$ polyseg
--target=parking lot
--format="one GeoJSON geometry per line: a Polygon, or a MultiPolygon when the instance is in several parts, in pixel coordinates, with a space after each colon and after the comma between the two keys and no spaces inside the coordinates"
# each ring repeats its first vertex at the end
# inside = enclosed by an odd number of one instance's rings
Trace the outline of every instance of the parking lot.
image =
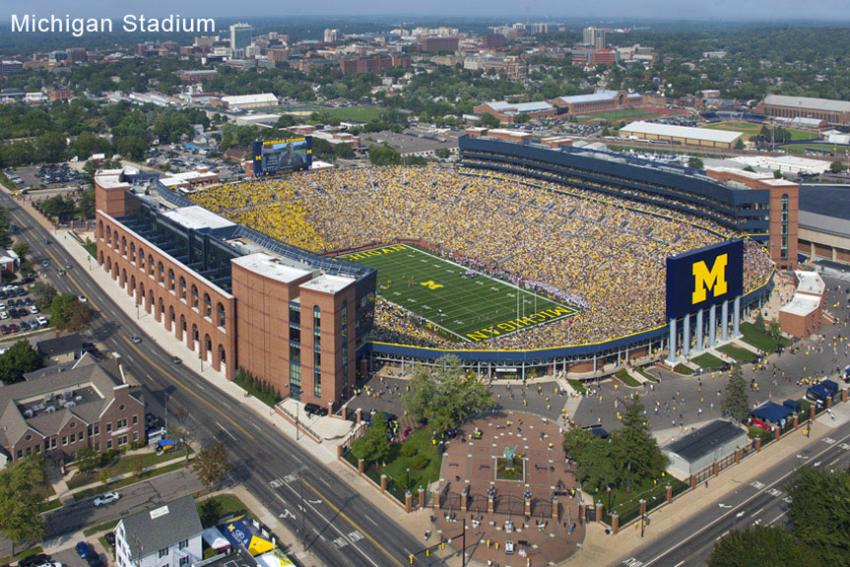
{"type": "Polygon", "coordinates": [[[36,190],[52,188],[70,187],[76,190],[88,185],[88,181],[84,173],[72,168],[67,162],[59,164],[47,164],[40,166],[30,166],[14,168],[7,168],[3,171],[19,190],[36,190]]]}
{"type": "Polygon", "coordinates": [[[3,286],[0,290],[0,335],[5,336],[47,327],[49,322],[47,316],[40,313],[39,308],[35,306],[27,288],[21,285],[14,284],[3,286]]]}

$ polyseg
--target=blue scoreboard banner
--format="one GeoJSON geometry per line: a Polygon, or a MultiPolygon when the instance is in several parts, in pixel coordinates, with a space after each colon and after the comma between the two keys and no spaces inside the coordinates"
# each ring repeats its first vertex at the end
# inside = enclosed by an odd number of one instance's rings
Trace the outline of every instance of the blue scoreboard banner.
{"type": "Polygon", "coordinates": [[[668,257],[666,263],[666,304],[668,320],[681,317],[735,298],[743,294],[743,263],[744,249],[743,240],[739,239],[720,243],[704,248],[668,257]]]}

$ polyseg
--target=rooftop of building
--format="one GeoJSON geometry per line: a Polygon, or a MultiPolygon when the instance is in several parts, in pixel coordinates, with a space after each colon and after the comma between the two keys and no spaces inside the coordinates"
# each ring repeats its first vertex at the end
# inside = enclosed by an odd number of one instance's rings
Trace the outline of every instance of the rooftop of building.
{"type": "Polygon", "coordinates": [[[677,138],[686,138],[707,141],[722,143],[732,143],[743,136],[743,132],[730,131],[707,129],[675,125],[664,124],[642,121],[638,121],[629,124],[620,129],[620,134],[624,133],[647,134],[661,136],[667,136],[677,138]]]}
{"type": "Polygon", "coordinates": [[[491,101],[486,104],[495,111],[506,113],[522,113],[537,112],[553,110],[552,105],[545,101],[541,101],[518,103],[513,103],[505,101],[491,101]]]}
{"type": "Polygon", "coordinates": [[[176,208],[163,214],[180,225],[191,230],[216,229],[235,226],[235,223],[202,207],[195,205],[176,208]]]}
{"type": "Polygon", "coordinates": [[[782,307],[780,309],[780,313],[787,313],[798,316],[806,316],[816,311],[820,305],[821,299],[815,296],[802,293],[795,293],[791,301],[782,307]]]}
{"type": "Polygon", "coordinates": [[[747,434],[741,427],[727,420],[719,419],[711,422],[664,447],[663,450],[677,455],[689,462],[694,462],[705,456],[710,455],[720,448],[733,441],[746,442],[747,434]]]}
{"type": "Polygon", "coordinates": [[[601,90],[593,93],[586,94],[557,97],[556,101],[566,104],[581,104],[597,102],[604,102],[609,101],[615,98],[619,95],[619,92],[614,90],[601,90]]]}
{"type": "Polygon", "coordinates": [[[223,96],[221,100],[231,105],[236,104],[269,103],[277,104],[277,97],[272,93],[260,93],[256,94],[223,96]]]}
{"type": "Polygon", "coordinates": [[[114,397],[114,389],[120,385],[90,355],[85,355],[70,365],[50,367],[27,377],[25,381],[0,387],[0,444],[10,445],[18,441],[29,428],[45,436],[56,434],[67,421],[75,416],[88,423],[96,422],[102,411],[114,397]]]}
{"type": "Polygon", "coordinates": [[[817,272],[813,271],[805,271],[797,270],[795,274],[798,282],[797,291],[815,295],[823,295],[826,287],[825,282],[817,272]]]}
{"type": "Polygon", "coordinates": [[[338,293],[356,281],[348,277],[324,274],[300,285],[301,288],[325,293],[338,293]]]}
{"type": "Polygon", "coordinates": [[[36,345],[37,350],[42,354],[46,356],[52,356],[74,352],[80,352],[83,348],[83,342],[82,337],[78,334],[73,334],[58,336],[40,341],[36,345]]]}
{"type": "Polygon", "coordinates": [[[263,252],[257,252],[233,259],[233,263],[250,271],[282,283],[292,283],[300,279],[310,276],[312,272],[285,263],[279,258],[263,252]]]}
{"type": "Polygon", "coordinates": [[[802,109],[810,109],[834,112],[850,112],[850,101],[846,101],[811,97],[807,97],[780,95],[771,94],[766,96],[764,100],[765,104],[772,105],[790,107],[796,107],[802,109]]]}
{"type": "Polygon", "coordinates": [[[126,536],[126,542],[130,549],[130,554],[133,559],[139,560],[184,540],[200,535],[203,530],[194,499],[190,494],[157,507],[141,511],[125,517],[121,520],[126,536]]]}

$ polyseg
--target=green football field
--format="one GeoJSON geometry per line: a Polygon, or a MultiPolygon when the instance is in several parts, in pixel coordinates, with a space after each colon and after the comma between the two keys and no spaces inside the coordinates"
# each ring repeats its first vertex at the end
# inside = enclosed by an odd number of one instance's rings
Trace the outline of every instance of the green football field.
{"type": "Polygon", "coordinates": [[[463,341],[480,342],[576,314],[576,308],[556,302],[531,292],[519,289],[511,284],[477,273],[471,278],[467,269],[459,265],[409,245],[396,244],[341,256],[345,259],[378,269],[378,294],[388,301],[400,306],[427,320],[447,333],[463,341]]]}

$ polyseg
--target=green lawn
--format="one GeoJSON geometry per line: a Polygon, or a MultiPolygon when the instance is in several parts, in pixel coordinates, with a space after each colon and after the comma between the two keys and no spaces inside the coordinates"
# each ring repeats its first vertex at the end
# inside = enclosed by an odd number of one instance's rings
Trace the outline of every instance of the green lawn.
{"type": "Polygon", "coordinates": [[[252,517],[248,508],[238,497],[232,494],[220,494],[205,499],[197,503],[203,526],[205,528],[211,527],[217,524],[220,519],[227,517],[233,517],[243,515],[247,515],[252,517]]]}
{"type": "Polygon", "coordinates": [[[14,557],[8,556],[0,558],[0,564],[5,565],[9,564],[13,562],[19,561],[28,557],[36,555],[43,553],[43,548],[40,546],[34,546],[18,553],[14,557]]]}
{"type": "Polygon", "coordinates": [[[725,362],[719,358],[709,353],[706,353],[692,358],[691,361],[704,369],[711,370],[720,370],[725,364],[725,362]]]}
{"type": "Polygon", "coordinates": [[[112,531],[120,520],[112,520],[83,530],[83,534],[86,536],[90,536],[97,533],[108,531],[112,531]]]}
{"type": "Polygon", "coordinates": [[[680,363],[673,368],[674,372],[683,375],[691,375],[695,372],[690,367],[684,364],[680,363]]]}
{"type": "Polygon", "coordinates": [[[838,153],[843,154],[848,148],[845,146],[840,146],[828,144],[790,144],[781,146],[781,149],[788,153],[795,154],[804,154],[808,151],[814,151],[820,153],[838,153]]]}
{"type": "Polygon", "coordinates": [[[405,489],[410,489],[415,495],[419,486],[426,487],[439,478],[442,457],[435,446],[431,442],[431,431],[427,428],[421,428],[412,433],[403,444],[393,444],[387,466],[382,469],[373,469],[374,479],[379,483],[380,473],[386,474],[391,481],[389,489],[403,503],[405,489]],[[413,455],[407,457],[401,454],[402,447],[409,444],[417,449],[413,455]]]}
{"type": "Polygon", "coordinates": [[[749,322],[744,322],[740,324],[740,329],[743,336],[742,339],[753,346],[767,353],[771,353],[777,350],[778,346],[787,346],[791,343],[787,338],[783,337],[779,340],[779,345],[775,342],[765,330],[757,328],[755,325],[749,322]]]}
{"type": "MultiPolygon", "coordinates": [[[[750,122],[740,121],[725,121],[712,124],[707,124],[701,127],[707,129],[743,132],[748,138],[758,136],[761,131],[762,125],[750,122]]],[[[785,128],[790,134],[792,140],[812,139],[818,137],[818,133],[809,131],[791,128],[785,128]]]]}
{"type": "Polygon", "coordinates": [[[179,453],[172,451],[157,455],[156,453],[149,453],[126,455],[122,455],[117,462],[103,469],[97,469],[83,473],[79,472],[67,482],[69,488],[72,489],[88,484],[99,481],[102,471],[106,470],[109,477],[114,477],[121,474],[133,472],[138,463],[141,463],[143,467],[147,467],[151,466],[185,456],[181,449],[179,453]]]}
{"type": "Polygon", "coordinates": [[[402,244],[396,244],[342,256],[347,260],[378,268],[378,293],[386,299],[424,318],[434,330],[463,341],[479,342],[567,317],[576,313],[576,309],[479,273],[474,277],[465,277],[466,268],[414,247],[402,244]]]}
{"type": "Polygon", "coordinates": [[[753,362],[757,355],[749,350],[732,344],[728,344],[717,348],[717,350],[723,353],[741,363],[748,363],[753,362]]]}
{"type": "Polygon", "coordinates": [[[581,381],[574,379],[568,379],[568,382],[573,389],[577,392],[583,395],[586,394],[587,391],[584,385],[581,381]]]}
{"type": "Polygon", "coordinates": [[[643,377],[652,382],[658,382],[659,380],[658,378],[653,375],[649,373],[643,368],[638,368],[637,370],[643,377]]]}
{"type": "Polygon", "coordinates": [[[636,379],[634,379],[625,369],[621,369],[615,373],[616,378],[623,382],[627,386],[635,388],[642,386],[636,379]]]}
{"type": "Polygon", "coordinates": [[[603,112],[586,115],[580,115],[575,119],[580,123],[584,123],[607,120],[613,122],[624,120],[638,120],[658,116],[656,112],[634,109],[626,109],[618,111],[603,112]]]}
{"type": "Polygon", "coordinates": [[[685,488],[685,483],[670,476],[664,476],[653,483],[653,479],[648,479],[639,486],[633,487],[631,491],[626,491],[625,487],[613,488],[610,495],[606,492],[594,495],[594,500],[603,503],[605,507],[605,520],[610,522],[610,512],[618,512],[621,526],[638,516],[640,512],[640,501],[643,497],[647,502],[647,511],[664,502],[666,495],[666,485],[670,483],[675,494],[685,488]]]}
{"type": "Polygon", "coordinates": [[[377,120],[380,116],[382,109],[378,107],[370,106],[354,106],[352,107],[328,108],[320,108],[315,111],[321,114],[327,114],[341,121],[359,122],[366,123],[372,120],[377,120]]]}
{"type": "Polygon", "coordinates": [[[496,474],[496,478],[500,480],[517,481],[523,480],[523,474],[524,464],[522,459],[514,458],[510,464],[507,459],[500,457],[497,459],[496,474]]]}

